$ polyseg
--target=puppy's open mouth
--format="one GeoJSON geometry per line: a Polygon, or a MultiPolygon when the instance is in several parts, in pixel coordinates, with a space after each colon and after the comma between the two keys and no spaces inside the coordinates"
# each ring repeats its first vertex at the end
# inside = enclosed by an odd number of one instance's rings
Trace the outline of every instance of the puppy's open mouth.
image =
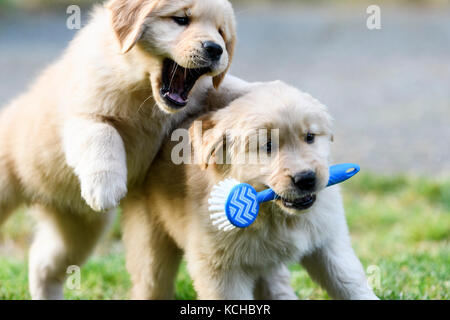
{"type": "Polygon", "coordinates": [[[209,67],[194,69],[187,69],[179,65],[172,60],[166,59],[163,64],[162,77],[162,86],[160,92],[161,96],[169,106],[175,109],[181,109],[187,105],[190,92],[199,78],[211,71],[209,67]]]}
{"type": "Polygon", "coordinates": [[[315,202],[317,198],[315,194],[310,194],[300,198],[294,200],[290,200],[282,198],[279,199],[282,203],[284,207],[288,209],[301,210],[305,210],[310,208],[315,202]]]}

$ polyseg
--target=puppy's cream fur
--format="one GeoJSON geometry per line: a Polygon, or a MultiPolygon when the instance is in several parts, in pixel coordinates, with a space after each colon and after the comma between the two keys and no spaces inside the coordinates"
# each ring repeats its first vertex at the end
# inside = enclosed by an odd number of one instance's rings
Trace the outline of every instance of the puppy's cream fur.
{"type": "Polygon", "coordinates": [[[173,293],[174,280],[182,252],[186,255],[189,271],[200,299],[251,299],[255,298],[292,299],[295,295],[289,284],[289,274],[284,264],[300,260],[312,277],[320,283],[332,297],[339,299],[377,299],[367,284],[364,269],[352,250],[340,194],[338,187],[325,188],[329,178],[330,141],[332,140],[331,119],[325,107],[310,96],[280,82],[263,85],[231,103],[228,107],[201,117],[203,134],[199,134],[191,120],[184,123],[183,128],[190,128],[192,145],[202,165],[194,164],[174,165],[172,157],[173,143],[166,143],[149,171],[147,192],[127,210],[124,219],[124,237],[127,248],[127,264],[132,277],[134,298],[169,299],[173,293]],[[305,170],[312,170],[317,173],[318,181],[315,192],[317,200],[310,209],[301,211],[286,208],[280,200],[262,205],[258,218],[250,228],[222,232],[213,227],[209,216],[208,199],[213,186],[228,177],[250,184],[261,190],[269,186],[285,198],[295,200],[302,192],[293,187],[292,176],[305,170]],[[267,163],[238,163],[237,156],[249,153],[247,141],[248,133],[260,129],[279,129],[279,146],[267,163]],[[217,164],[223,150],[227,150],[230,163],[217,164]],[[317,137],[312,145],[305,141],[306,133],[314,133],[317,137]],[[222,143],[229,144],[227,148],[218,148],[222,143]]]}
{"type": "Polygon", "coordinates": [[[220,107],[246,90],[247,84],[232,77],[226,78],[219,92],[214,90],[222,81],[231,61],[235,36],[233,11],[227,0],[110,0],[105,6],[95,8],[91,21],[74,39],[62,57],[45,71],[28,91],[2,110],[0,117],[0,223],[6,220],[13,210],[23,203],[31,205],[38,220],[38,229],[30,253],[30,291],[34,299],[58,299],[62,297],[63,283],[68,265],[81,265],[93,248],[112,216],[112,211],[127,194],[140,186],[150,165],[164,138],[171,128],[187,116],[209,106],[220,107]],[[215,78],[201,78],[194,87],[188,106],[176,114],[159,94],[163,59],[170,58],[185,68],[204,67],[205,61],[198,55],[203,41],[214,41],[224,47],[224,53],[208,75],[215,78]],[[182,27],[173,22],[170,16],[185,14],[188,9],[192,22],[189,26],[182,27]]]}

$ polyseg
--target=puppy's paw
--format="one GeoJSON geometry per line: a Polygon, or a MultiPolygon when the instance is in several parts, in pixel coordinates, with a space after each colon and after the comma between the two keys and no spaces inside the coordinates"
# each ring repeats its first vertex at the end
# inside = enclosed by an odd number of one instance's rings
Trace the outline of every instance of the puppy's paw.
{"type": "Polygon", "coordinates": [[[86,202],[94,211],[103,212],[117,207],[122,199],[124,198],[127,193],[127,179],[122,175],[113,172],[105,171],[88,175],[80,178],[81,182],[81,193],[86,202]]]}

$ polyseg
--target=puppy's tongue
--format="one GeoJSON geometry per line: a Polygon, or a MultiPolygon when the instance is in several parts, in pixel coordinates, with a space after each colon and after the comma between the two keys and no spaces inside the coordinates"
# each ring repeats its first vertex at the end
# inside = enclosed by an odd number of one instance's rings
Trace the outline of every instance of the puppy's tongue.
{"type": "Polygon", "coordinates": [[[180,94],[176,92],[170,92],[167,94],[170,99],[177,102],[181,104],[186,102],[186,100],[182,98],[180,94]]]}

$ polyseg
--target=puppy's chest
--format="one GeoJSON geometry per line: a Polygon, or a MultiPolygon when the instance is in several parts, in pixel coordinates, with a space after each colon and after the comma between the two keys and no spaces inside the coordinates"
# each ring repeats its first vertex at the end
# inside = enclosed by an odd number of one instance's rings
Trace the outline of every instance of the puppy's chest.
{"type": "Polygon", "coordinates": [[[197,110],[194,107],[186,108],[175,114],[168,114],[164,112],[159,108],[154,100],[150,99],[146,96],[135,93],[126,101],[136,107],[132,110],[129,110],[125,117],[118,117],[112,120],[116,128],[123,139],[127,155],[128,179],[129,186],[140,184],[145,180],[146,174],[164,142],[169,138],[170,134],[176,127],[180,123],[197,110]]]}
{"type": "Polygon", "coordinates": [[[309,232],[298,225],[291,227],[281,224],[277,226],[265,226],[252,231],[251,229],[239,231],[234,238],[232,246],[235,247],[233,251],[243,253],[235,257],[237,264],[265,268],[269,264],[276,264],[282,262],[290,262],[298,259],[310,250],[314,245],[313,237],[309,232]]]}

